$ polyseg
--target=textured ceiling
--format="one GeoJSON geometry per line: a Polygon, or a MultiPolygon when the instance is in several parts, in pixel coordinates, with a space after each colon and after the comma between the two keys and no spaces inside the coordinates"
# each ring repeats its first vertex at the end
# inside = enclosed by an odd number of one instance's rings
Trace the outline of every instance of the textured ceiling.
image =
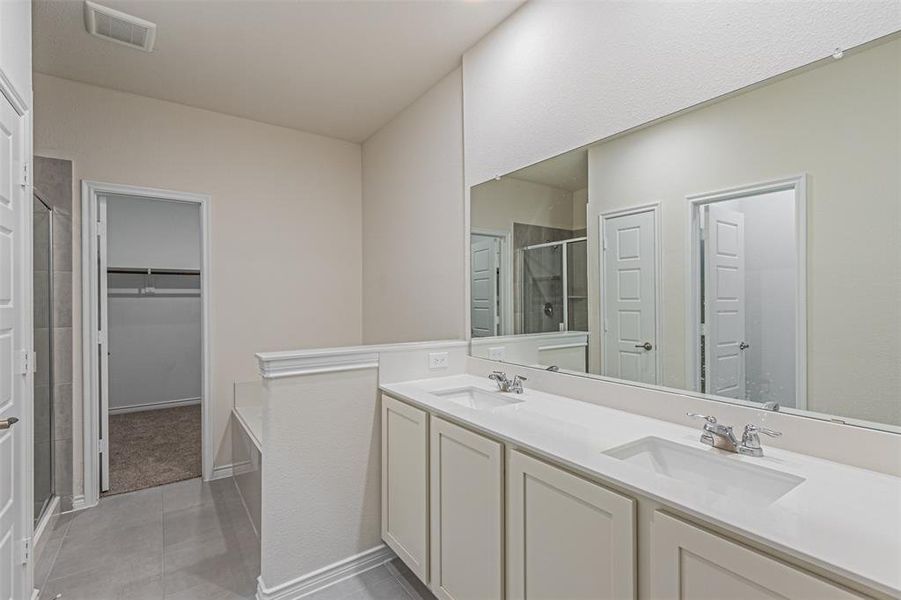
{"type": "Polygon", "coordinates": [[[312,2],[253,0],[102,0],[98,2],[158,24],[155,51],[149,54],[92,37],[84,29],[83,4],[80,0],[34,0],[34,69],[39,72],[356,142],[364,140],[458,64],[462,53],[516,9],[522,1],[326,1],[312,2]]]}

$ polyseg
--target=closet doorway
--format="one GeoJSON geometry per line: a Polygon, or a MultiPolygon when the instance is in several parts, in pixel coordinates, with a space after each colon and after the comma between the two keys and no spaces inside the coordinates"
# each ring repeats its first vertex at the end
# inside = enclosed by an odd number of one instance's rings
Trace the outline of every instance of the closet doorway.
{"type": "Polygon", "coordinates": [[[114,495],[197,477],[209,478],[209,387],[207,345],[208,285],[208,196],[83,181],[83,278],[84,350],[85,506],[94,505],[101,495],[114,495]]]}

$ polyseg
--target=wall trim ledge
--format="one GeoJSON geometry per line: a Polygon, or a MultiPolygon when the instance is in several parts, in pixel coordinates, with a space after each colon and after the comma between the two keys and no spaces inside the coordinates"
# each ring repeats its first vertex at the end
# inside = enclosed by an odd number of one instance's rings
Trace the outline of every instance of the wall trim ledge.
{"type": "Polygon", "coordinates": [[[383,353],[464,347],[469,343],[464,340],[433,341],[311,349],[277,352],[262,352],[256,354],[260,375],[265,379],[274,379],[295,376],[375,368],[379,366],[379,355],[383,353]]]}
{"type": "Polygon", "coordinates": [[[342,560],[287,582],[271,588],[267,588],[261,575],[258,579],[258,585],[256,595],[256,600],[295,600],[305,597],[353,576],[372,569],[392,560],[396,556],[386,545],[382,544],[361,553],[342,560]]]}

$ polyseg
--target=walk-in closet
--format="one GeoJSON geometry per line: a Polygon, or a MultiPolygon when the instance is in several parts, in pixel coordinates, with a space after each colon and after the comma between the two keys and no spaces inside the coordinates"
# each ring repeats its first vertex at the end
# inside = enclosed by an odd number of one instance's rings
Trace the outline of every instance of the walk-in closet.
{"type": "Polygon", "coordinates": [[[202,376],[201,227],[198,204],[112,194],[99,197],[99,220],[105,223],[105,236],[100,236],[100,265],[106,276],[101,278],[100,308],[107,335],[99,340],[107,349],[101,353],[100,409],[102,437],[101,491],[106,494],[116,494],[200,476],[202,469],[202,376]]]}

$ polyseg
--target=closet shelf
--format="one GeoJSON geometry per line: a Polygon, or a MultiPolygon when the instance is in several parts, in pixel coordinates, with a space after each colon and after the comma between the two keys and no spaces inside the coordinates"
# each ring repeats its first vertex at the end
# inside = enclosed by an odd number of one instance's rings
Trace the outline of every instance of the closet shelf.
{"type": "Polygon", "coordinates": [[[200,269],[170,269],[146,267],[107,267],[107,273],[125,274],[162,275],[200,275],[200,269]]]}

